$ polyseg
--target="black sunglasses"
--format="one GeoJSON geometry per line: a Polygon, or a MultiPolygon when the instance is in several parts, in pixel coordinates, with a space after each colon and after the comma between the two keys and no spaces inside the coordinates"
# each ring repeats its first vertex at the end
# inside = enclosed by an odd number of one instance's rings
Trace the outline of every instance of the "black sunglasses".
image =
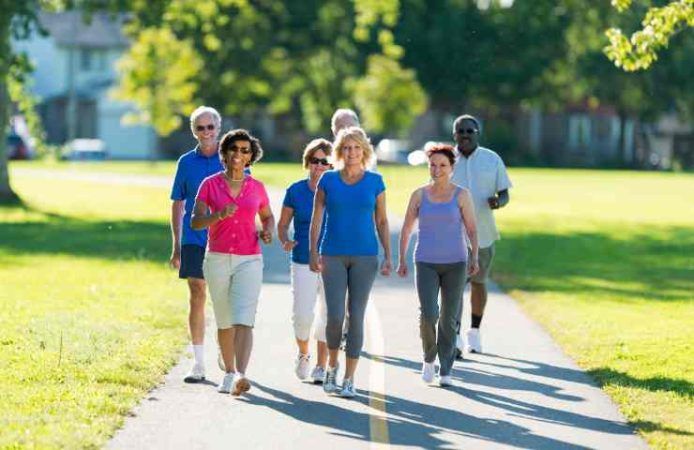
{"type": "Polygon", "coordinates": [[[466,129],[458,129],[457,128],[456,133],[461,134],[474,134],[478,132],[478,130],[472,128],[468,128],[466,129]]]}
{"type": "Polygon", "coordinates": [[[313,157],[309,158],[309,163],[312,164],[319,164],[325,166],[329,166],[330,164],[330,162],[326,159],[328,158],[318,158],[313,157]]]}
{"type": "Polygon", "coordinates": [[[252,149],[250,148],[241,148],[234,146],[235,147],[231,147],[229,150],[230,153],[235,153],[250,154],[252,153],[252,149]]]}
{"type": "Polygon", "coordinates": [[[203,125],[197,125],[196,127],[196,131],[204,131],[205,129],[210,130],[210,131],[215,129],[215,125],[213,124],[209,124],[205,126],[203,125]]]}

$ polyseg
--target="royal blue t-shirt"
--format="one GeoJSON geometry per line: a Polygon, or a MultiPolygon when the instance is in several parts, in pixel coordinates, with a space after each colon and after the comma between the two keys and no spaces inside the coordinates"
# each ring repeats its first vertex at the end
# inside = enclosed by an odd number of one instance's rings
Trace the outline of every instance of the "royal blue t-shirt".
{"type": "Polygon", "coordinates": [[[170,198],[174,200],[185,200],[185,212],[182,225],[181,245],[195,244],[206,248],[207,240],[207,230],[193,230],[190,223],[196,195],[201,182],[207,177],[223,170],[218,152],[206,157],[197,147],[184,154],[179,158],[170,198]]]}
{"type": "MultiPolygon", "coordinates": [[[[308,179],[295,182],[286,190],[283,205],[287,207],[292,208],[294,212],[293,219],[294,234],[292,239],[298,243],[292,250],[292,261],[301,264],[309,264],[309,240],[310,226],[313,208],[314,192],[310,189],[308,179]]],[[[322,227],[319,242],[326,228],[322,227]]],[[[325,215],[323,222],[325,225],[325,215]]]]}
{"type": "Polygon", "coordinates": [[[367,170],[360,181],[352,185],[346,184],[340,176],[339,171],[328,171],[323,174],[317,187],[325,192],[326,218],[324,236],[319,247],[321,254],[331,256],[343,255],[358,256],[373,256],[378,255],[378,244],[374,217],[377,197],[386,189],[381,175],[367,170]]]}

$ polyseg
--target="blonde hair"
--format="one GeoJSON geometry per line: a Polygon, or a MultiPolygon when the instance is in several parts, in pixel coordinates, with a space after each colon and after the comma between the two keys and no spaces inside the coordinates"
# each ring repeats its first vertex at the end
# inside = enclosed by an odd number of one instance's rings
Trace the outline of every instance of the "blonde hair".
{"type": "Polygon", "coordinates": [[[346,140],[354,140],[360,145],[363,150],[362,165],[365,169],[369,164],[374,154],[374,150],[367,135],[364,130],[355,126],[342,129],[338,133],[336,139],[333,145],[333,149],[335,153],[335,158],[336,162],[343,162],[344,158],[342,150],[346,140]]]}
{"type": "Polygon", "coordinates": [[[314,139],[307,144],[304,150],[302,159],[303,161],[303,168],[306,169],[309,167],[309,159],[312,158],[317,151],[322,150],[328,157],[332,152],[332,144],[327,140],[322,138],[314,139]]]}

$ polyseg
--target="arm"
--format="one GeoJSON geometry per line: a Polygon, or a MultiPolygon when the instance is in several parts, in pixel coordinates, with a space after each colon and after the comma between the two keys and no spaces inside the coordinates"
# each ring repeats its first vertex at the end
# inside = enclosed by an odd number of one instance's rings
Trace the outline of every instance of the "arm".
{"type": "Polygon", "coordinates": [[[315,272],[322,272],[322,267],[318,252],[318,241],[322,225],[325,206],[325,194],[322,188],[319,187],[316,191],[314,199],[313,210],[311,220],[309,236],[310,269],[315,272]]]}
{"type": "Polygon", "coordinates": [[[385,190],[377,196],[376,203],[375,219],[378,236],[384,251],[384,260],[381,266],[381,274],[385,276],[389,276],[392,269],[392,259],[390,245],[390,234],[388,220],[386,210],[386,201],[385,190]]]}
{"type": "Polygon", "coordinates": [[[262,224],[262,229],[259,233],[260,239],[266,244],[270,244],[272,241],[273,231],[275,228],[275,221],[274,216],[269,205],[269,204],[259,209],[258,214],[262,224]]]}
{"type": "Polygon", "coordinates": [[[171,207],[171,217],[170,222],[172,234],[172,251],[170,259],[170,266],[177,269],[180,268],[181,236],[182,220],[184,213],[184,200],[173,200],[171,207]]]}
{"type": "Polygon", "coordinates": [[[407,249],[409,244],[410,237],[415,223],[417,219],[421,200],[421,191],[418,189],[412,193],[407,209],[405,218],[401,229],[399,243],[399,262],[397,272],[401,277],[407,277],[408,269],[406,258],[407,249]]]}
{"type": "Polygon", "coordinates": [[[465,227],[471,246],[471,259],[468,263],[468,275],[474,275],[479,270],[478,257],[479,246],[476,228],[476,219],[473,200],[468,190],[464,189],[459,196],[459,206],[465,227]]]}
{"type": "Polygon", "coordinates": [[[231,203],[222,210],[208,215],[209,208],[202,200],[196,200],[191,220],[191,228],[198,230],[207,228],[211,225],[221,220],[234,214],[237,208],[235,204],[231,203]]]}
{"type": "Polygon", "coordinates": [[[277,225],[277,232],[278,238],[282,246],[285,251],[291,251],[296,245],[296,241],[289,240],[288,235],[288,231],[289,225],[293,218],[294,213],[294,209],[286,206],[282,206],[281,215],[279,221],[277,225]]]}
{"type": "Polygon", "coordinates": [[[510,196],[507,188],[498,192],[497,195],[489,198],[488,201],[491,209],[497,209],[501,208],[505,206],[510,202],[510,196]]]}

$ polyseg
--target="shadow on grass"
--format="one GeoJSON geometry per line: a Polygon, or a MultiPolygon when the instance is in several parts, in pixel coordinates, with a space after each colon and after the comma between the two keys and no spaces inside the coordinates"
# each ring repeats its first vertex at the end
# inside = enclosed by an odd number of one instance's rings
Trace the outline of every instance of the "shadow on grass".
{"type": "Polygon", "coordinates": [[[587,373],[593,377],[602,386],[611,385],[645,390],[655,392],[668,392],[675,393],[684,397],[694,398],[694,384],[686,380],[664,377],[636,378],[622,372],[605,367],[588,370],[587,373]]]}
{"type": "Polygon", "coordinates": [[[643,297],[661,301],[682,300],[694,290],[694,266],[691,256],[694,252],[694,227],[654,227],[647,233],[589,233],[557,234],[535,232],[527,233],[504,233],[503,240],[497,247],[494,278],[507,288],[515,288],[530,292],[545,291],[606,294],[628,297],[643,297]]]}

